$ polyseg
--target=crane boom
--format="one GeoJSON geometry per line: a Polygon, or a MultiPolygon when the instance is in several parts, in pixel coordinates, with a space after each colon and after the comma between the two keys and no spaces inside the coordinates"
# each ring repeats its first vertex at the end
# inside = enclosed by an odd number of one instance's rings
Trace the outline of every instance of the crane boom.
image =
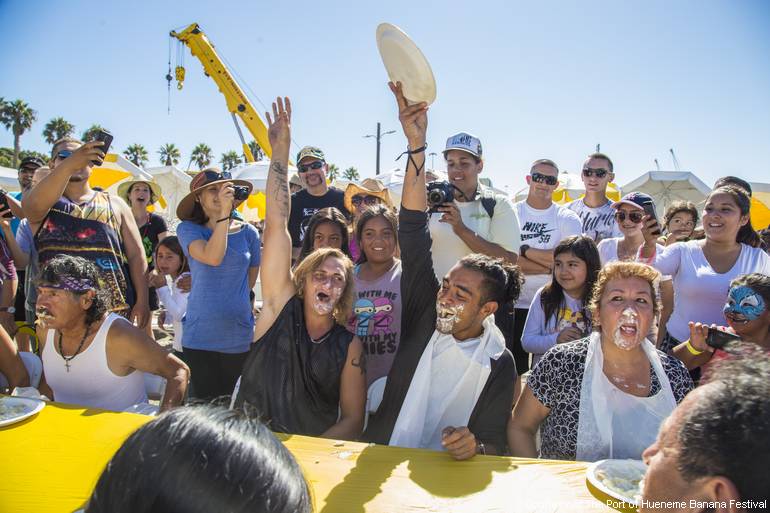
{"type": "MultiPolygon", "coordinates": [[[[179,32],[171,31],[170,36],[176,38],[190,48],[192,55],[200,60],[206,74],[216,83],[219,90],[225,97],[227,108],[234,115],[239,117],[267,156],[271,158],[272,152],[267,133],[267,127],[256,111],[239,85],[217,53],[213,45],[196,22],[179,32]]],[[[247,144],[242,140],[244,153],[249,161],[255,161],[247,144]]],[[[180,80],[178,72],[177,76],[180,90],[183,80],[183,72],[180,80]]]]}

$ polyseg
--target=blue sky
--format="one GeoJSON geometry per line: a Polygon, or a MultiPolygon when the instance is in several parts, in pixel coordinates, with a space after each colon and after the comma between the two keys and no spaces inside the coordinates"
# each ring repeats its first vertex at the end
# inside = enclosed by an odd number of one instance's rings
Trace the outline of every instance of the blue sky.
{"type": "MultiPolygon", "coordinates": [[[[385,20],[400,26],[417,42],[431,63],[438,86],[438,98],[429,113],[429,151],[437,151],[436,168],[447,136],[465,130],[481,138],[486,153],[485,172],[499,186],[509,185],[512,192],[522,187],[531,161],[551,157],[565,170],[576,170],[597,144],[614,159],[618,183],[623,184],[653,168],[657,157],[663,169],[674,169],[668,149],[673,147],[683,169],[693,171],[709,185],[720,175],[735,174],[754,181],[770,181],[766,168],[770,158],[770,3],[764,0],[503,2],[493,1],[432,3],[396,0],[377,2],[162,2],[136,1],[113,2],[0,0],[0,63],[0,97],[25,99],[39,114],[39,122],[22,138],[23,147],[46,151],[42,128],[51,117],[62,116],[76,125],[78,133],[94,122],[110,128],[120,151],[132,143],[142,143],[151,152],[151,165],[157,165],[157,147],[171,141],[183,150],[183,165],[195,143],[207,142],[217,155],[241,147],[222,96],[186,49],[187,80],[183,91],[171,90],[171,115],[167,114],[168,31],[198,21],[222,55],[256,94],[251,99],[259,111],[276,95],[290,95],[294,106],[294,139],[299,145],[318,144],[341,169],[355,165],[363,177],[374,175],[375,142],[362,136],[373,133],[377,121],[398,133],[383,138],[382,169],[390,169],[405,143],[374,38],[376,26],[385,20]]],[[[11,133],[0,129],[0,146],[12,146],[11,133]]]]}

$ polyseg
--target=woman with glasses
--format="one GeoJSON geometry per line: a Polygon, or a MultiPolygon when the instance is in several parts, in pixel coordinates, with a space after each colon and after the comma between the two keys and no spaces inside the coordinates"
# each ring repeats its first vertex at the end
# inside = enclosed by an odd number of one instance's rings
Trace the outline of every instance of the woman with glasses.
{"type": "Polygon", "coordinates": [[[248,181],[232,180],[229,173],[212,168],[199,172],[191,182],[190,193],[181,200],[177,208],[177,216],[182,221],[177,229],[177,234],[190,268],[194,285],[188,297],[188,306],[183,322],[182,344],[186,362],[191,369],[194,397],[206,400],[231,394],[241,371],[252,342],[255,321],[249,294],[256,282],[259,270],[261,252],[258,232],[253,226],[233,218],[232,213],[235,207],[247,197],[252,187],[248,181]]]}
{"type": "Polygon", "coordinates": [[[361,254],[356,237],[352,236],[358,220],[363,212],[368,208],[383,205],[389,208],[394,209],[390,194],[380,181],[372,178],[366,178],[359,184],[353,182],[348,185],[345,191],[344,198],[345,207],[351,214],[349,245],[349,253],[352,260],[356,263],[359,259],[361,254]]]}

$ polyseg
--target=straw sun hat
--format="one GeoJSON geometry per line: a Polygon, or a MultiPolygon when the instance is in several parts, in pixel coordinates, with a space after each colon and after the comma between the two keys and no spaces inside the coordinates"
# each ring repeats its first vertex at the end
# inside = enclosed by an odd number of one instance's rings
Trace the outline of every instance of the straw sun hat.
{"type": "Polygon", "coordinates": [[[365,178],[360,184],[353,182],[348,184],[345,190],[344,197],[344,206],[349,212],[353,212],[355,209],[352,203],[352,198],[356,195],[360,194],[372,196],[379,198],[383,203],[389,207],[393,208],[393,203],[388,190],[383,185],[380,181],[372,178],[365,178]]]}
{"type": "Polygon", "coordinates": [[[154,199],[153,203],[158,201],[162,193],[161,187],[157,183],[146,180],[132,180],[121,183],[118,187],[117,194],[130,206],[129,197],[130,190],[133,185],[141,183],[146,184],[150,189],[154,199]]]}
{"type": "MultiPolygon", "coordinates": [[[[187,220],[191,219],[196,199],[199,193],[204,189],[225,182],[229,182],[236,186],[242,186],[247,187],[250,194],[253,188],[251,183],[244,180],[232,179],[230,173],[226,171],[222,172],[216,168],[208,168],[195,175],[190,184],[190,191],[179,203],[176,211],[177,217],[181,220],[187,220]]],[[[234,201],[233,208],[237,207],[243,201],[234,201]]]]}

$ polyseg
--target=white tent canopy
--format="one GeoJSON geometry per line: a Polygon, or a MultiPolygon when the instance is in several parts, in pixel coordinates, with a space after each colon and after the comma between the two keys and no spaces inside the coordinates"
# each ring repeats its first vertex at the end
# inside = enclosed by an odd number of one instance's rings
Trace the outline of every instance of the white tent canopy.
{"type": "MultiPolygon", "coordinates": [[[[403,186],[405,174],[405,170],[399,168],[395,168],[391,170],[374,177],[382,183],[384,187],[388,189],[395,206],[400,206],[403,186]]],[[[446,172],[438,170],[431,170],[430,172],[436,175],[436,180],[447,180],[448,178],[446,172]]],[[[349,182],[344,181],[345,185],[349,182]]]]}
{"type": "Polygon", "coordinates": [[[176,208],[179,202],[189,191],[189,185],[192,179],[188,174],[180,170],[174,166],[163,166],[161,167],[146,168],[145,171],[151,175],[153,179],[161,188],[163,197],[167,205],[165,210],[171,218],[175,217],[176,208]]]}
{"type": "MultiPolygon", "coordinates": [[[[234,179],[238,179],[248,181],[254,186],[253,194],[259,191],[264,192],[266,187],[267,176],[270,163],[270,160],[267,159],[245,164],[235,168],[230,171],[234,179]]],[[[289,174],[298,172],[295,166],[289,165],[289,174]]]]}
{"type": "Polygon", "coordinates": [[[650,171],[633,180],[622,187],[622,191],[633,192],[642,192],[648,194],[654,199],[659,217],[661,217],[671,203],[678,200],[690,201],[697,204],[705,200],[711,189],[701,180],[691,172],[673,171],[650,171]]]}
{"type": "Polygon", "coordinates": [[[16,169],[10,168],[0,166],[0,188],[1,188],[7,191],[16,191],[20,190],[20,186],[18,180],[18,173],[16,169]]]}

